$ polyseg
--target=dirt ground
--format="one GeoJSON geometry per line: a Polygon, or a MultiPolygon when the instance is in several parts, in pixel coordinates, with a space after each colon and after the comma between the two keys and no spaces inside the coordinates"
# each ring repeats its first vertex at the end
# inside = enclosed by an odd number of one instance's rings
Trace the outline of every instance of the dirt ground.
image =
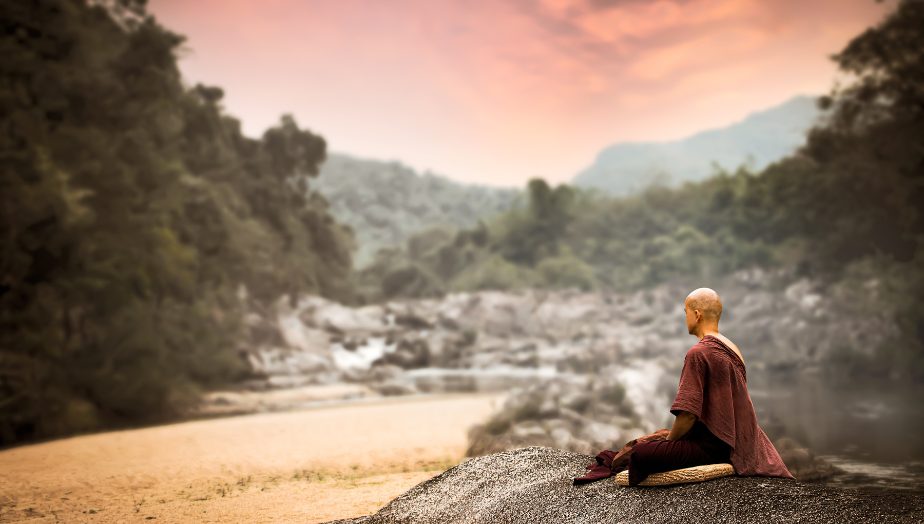
{"type": "Polygon", "coordinates": [[[449,395],[432,397],[408,397],[324,407],[296,412],[262,414],[186,422],[149,428],[93,434],[0,451],[0,522],[291,522],[312,523],[369,514],[408,489],[459,462],[463,458],[468,427],[486,419],[503,401],[499,395],[449,395]]]}

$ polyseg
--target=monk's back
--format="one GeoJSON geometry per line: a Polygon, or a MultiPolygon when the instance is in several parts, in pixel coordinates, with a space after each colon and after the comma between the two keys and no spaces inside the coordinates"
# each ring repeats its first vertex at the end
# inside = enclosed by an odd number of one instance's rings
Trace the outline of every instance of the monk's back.
{"type": "Polygon", "coordinates": [[[744,365],[745,361],[739,348],[729,339],[725,336],[720,333],[715,334],[717,335],[712,335],[725,344],[729,348],[733,350],[741,360],[744,365]]]}

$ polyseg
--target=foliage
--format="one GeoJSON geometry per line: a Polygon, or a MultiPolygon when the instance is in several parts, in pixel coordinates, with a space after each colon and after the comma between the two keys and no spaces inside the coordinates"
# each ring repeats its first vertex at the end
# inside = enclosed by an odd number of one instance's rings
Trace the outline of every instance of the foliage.
{"type": "Polygon", "coordinates": [[[388,162],[355,158],[341,153],[333,153],[321,164],[319,177],[315,180],[314,189],[324,195],[331,203],[331,213],[338,221],[349,225],[355,231],[358,247],[353,261],[356,268],[365,268],[374,262],[376,252],[380,249],[404,244],[413,235],[432,226],[445,226],[463,229],[477,227],[479,221],[519,205],[523,192],[518,190],[459,183],[426,171],[421,174],[397,161],[388,162]]]}
{"type": "Polygon", "coordinates": [[[195,399],[199,390],[242,377],[250,369],[240,353],[246,342],[239,288],[260,304],[281,296],[312,292],[343,300],[350,300],[350,235],[331,220],[321,196],[305,197],[306,185],[325,156],[326,142],[286,117],[257,141],[242,136],[237,122],[221,113],[221,89],[202,86],[183,88],[174,55],[183,38],[161,28],[134,3],[115,14],[78,0],[46,0],[38,2],[3,2],[0,7],[3,83],[0,87],[0,156],[0,391],[0,444],[116,425],[143,423],[174,417],[195,399]]]}

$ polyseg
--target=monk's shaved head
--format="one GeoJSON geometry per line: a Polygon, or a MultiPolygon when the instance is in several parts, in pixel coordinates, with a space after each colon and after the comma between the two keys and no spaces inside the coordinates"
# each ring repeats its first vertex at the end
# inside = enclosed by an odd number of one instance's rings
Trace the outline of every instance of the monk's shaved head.
{"type": "Polygon", "coordinates": [[[685,306],[692,310],[698,310],[702,312],[704,318],[710,321],[718,322],[722,313],[722,302],[717,292],[710,288],[698,288],[690,293],[685,300],[685,306]]]}

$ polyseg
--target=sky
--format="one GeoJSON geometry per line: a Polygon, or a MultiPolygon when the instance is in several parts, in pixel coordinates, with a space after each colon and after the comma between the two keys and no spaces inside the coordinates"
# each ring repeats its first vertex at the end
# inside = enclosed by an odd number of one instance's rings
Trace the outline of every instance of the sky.
{"type": "Polygon", "coordinates": [[[593,162],[600,150],[616,142],[674,140],[702,130],[725,126],[799,95],[826,94],[840,78],[830,57],[895,6],[894,1],[850,0],[488,0],[149,0],[149,10],[163,26],[188,37],[181,51],[180,65],[185,81],[223,87],[225,111],[241,120],[245,135],[257,137],[286,113],[294,115],[299,125],[325,137],[330,152],[403,163],[421,172],[428,171],[462,182],[522,188],[531,177],[542,177],[551,183],[564,183],[593,162]]]}

